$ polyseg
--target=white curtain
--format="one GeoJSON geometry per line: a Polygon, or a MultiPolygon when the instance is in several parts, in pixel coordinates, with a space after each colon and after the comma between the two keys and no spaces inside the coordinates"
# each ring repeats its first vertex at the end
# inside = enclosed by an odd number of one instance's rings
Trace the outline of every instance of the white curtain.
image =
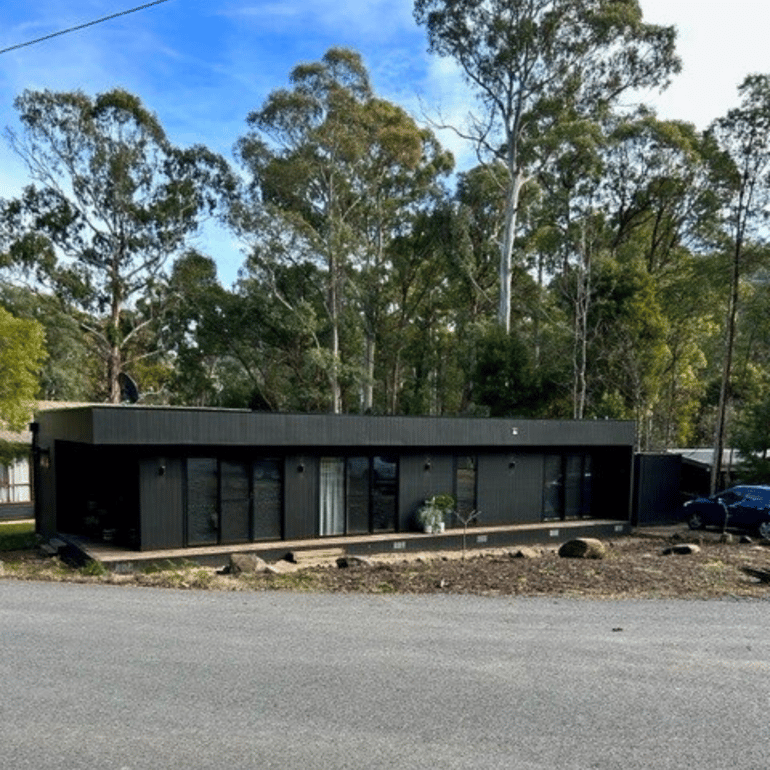
{"type": "Polygon", "coordinates": [[[321,458],[320,467],[320,499],[319,503],[320,517],[319,534],[324,535],[344,534],[344,460],[340,458],[321,458]]]}

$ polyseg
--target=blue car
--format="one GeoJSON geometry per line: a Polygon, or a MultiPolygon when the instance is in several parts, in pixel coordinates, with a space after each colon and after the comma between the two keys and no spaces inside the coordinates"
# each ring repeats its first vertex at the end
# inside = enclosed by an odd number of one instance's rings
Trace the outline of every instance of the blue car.
{"type": "Polygon", "coordinates": [[[764,539],[770,539],[770,486],[743,485],[730,488],[707,498],[696,498],[684,504],[684,515],[690,529],[698,529],[710,526],[748,530],[756,533],[764,539]]]}

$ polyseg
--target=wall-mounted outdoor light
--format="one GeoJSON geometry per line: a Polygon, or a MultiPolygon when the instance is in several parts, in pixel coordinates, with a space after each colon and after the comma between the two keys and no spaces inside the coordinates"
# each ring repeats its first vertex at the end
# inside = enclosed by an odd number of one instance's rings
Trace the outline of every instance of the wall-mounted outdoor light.
{"type": "Polygon", "coordinates": [[[516,465],[516,461],[514,460],[510,460],[508,466],[510,470],[511,470],[515,469],[516,465]]]}
{"type": "Polygon", "coordinates": [[[430,459],[426,459],[425,463],[424,464],[424,469],[425,471],[429,471],[431,468],[431,463],[430,459]]]}
{"type": "Polygon", "coordinates": [[[300,462],[297,466],[297,472],[300,473],[304,473],[305,467],[303,462],[300,462]]]}
{"type": "Polygon", "coordinates": [[[33,452],[41,469],[46,469],[50,468],[50,462],[51,452],[50,448],[41,448],[33,445],[33,452]]]}

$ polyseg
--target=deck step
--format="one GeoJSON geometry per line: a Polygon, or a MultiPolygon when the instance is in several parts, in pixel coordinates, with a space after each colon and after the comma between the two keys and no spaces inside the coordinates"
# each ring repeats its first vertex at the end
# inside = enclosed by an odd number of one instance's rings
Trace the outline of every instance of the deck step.
{"type": "Polygon", "coordinates": [[[302,563],[320,561],[334,560],[345,555],[346,552],[344,548],[329,548],[325,549],[313,549],[293,550],[287,553],[286,560],[295,563],[302,563]]]}

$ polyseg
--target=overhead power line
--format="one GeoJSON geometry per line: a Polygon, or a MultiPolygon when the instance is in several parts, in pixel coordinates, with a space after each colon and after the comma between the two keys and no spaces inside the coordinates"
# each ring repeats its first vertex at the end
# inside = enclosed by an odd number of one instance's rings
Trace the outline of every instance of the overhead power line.
{"type": "Polygon", "coordinates": [[[27,42],[14,45],[0,50],[1,54],[28,46],[59,36],[73,32],[102,23],[109,20],[157,5],[169,1],[167,0],[155,0],[153,1],[131,9],[120,12],[89,22],[44,36],[27,42]]]}

